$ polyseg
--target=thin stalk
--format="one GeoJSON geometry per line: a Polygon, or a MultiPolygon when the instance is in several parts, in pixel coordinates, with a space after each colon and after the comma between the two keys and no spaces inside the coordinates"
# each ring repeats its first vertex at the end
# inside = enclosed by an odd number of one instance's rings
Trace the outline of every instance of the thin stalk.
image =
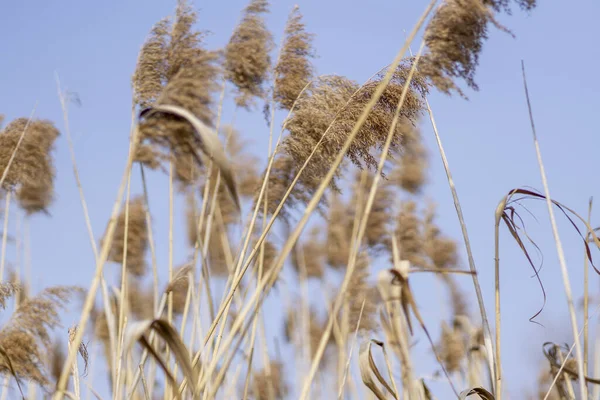
{"type": "Polygon", "coordinates": [[[122,366],[124,351],[122,344],[124,341],[124,327],[127,309],[128,298],[127,294],[128,290],[127,279],[127,257],[128,245],[129,223],[129,205],[131,181],[131,169],[128,175],[125,205],[124,245],[122,257],[121,274],[120,278],[121,282],[121,288],[120,292],[118,329],[117,334],[118,339],[116,357],[117,355],[116,374],[116,378],[114,385],[113,392],[116,400],[120,399],[123,391],[121,385],[122,366]]]}
{"type": "MultiPolygon", "coordinates": [[[[584,326],[583,349],[583,361],[584,375],[588,377],[589,347],[589,325],[588,323],[589,315],[589,261],[586,252],[584,255],[584,326]]],[[[588,208],[588,216],[587,221],[588,227],[591,223],[592,207],[593,201],[590,197],[588,208]]],[[[586,236],[586,240],[590,238],[589,228],[586,236]]]]}
{"type": "Polygon", "coordinates": [[[77,331],[73,340],[74,349],[70,350],[68,355],[55,391],[53,396],[53,400],[62,400],[65,395],[65,391],[69,373],[71,366],[76,358],[76,350],[82,342],[84,332],[91,312],[93,308],[95,296],[102,276],[103,271],[110,249],[116,227],[116,223],[128,178],[133,162],[134,151],[139,141],[139,130],[136,125],[131,136],[129,153],[127,163],[113,208],[105,236],[106,238],[102,245],[96,265],[95,275],[90,286],[83,307],[77,331]]]}
{"type": "MultiPolygon", "coordinates": [[[[87,204],[78,170],[70,127],[68,113],[67,100],[61,88],[59,77],[57,72],[55,76],[57,88],[63,114],[63,121],[65,125],[65,132],[71,160],[73,172],[78,190],[90,243],[96,263],[98,259],[98,252],[90,218],[87,204]]],[[[111,350],[111,354],[115,354],[116,342],[114,324],[114,319],[112,315],[112,308],[110,304],[110,300],[104,279],[102,276],[101,279],[102,291],[105,309],[104,311],[109,330],[109,345],[111,350]]],[[[113,368],[111,368],[113,382],[116,379],[113,368]]]]}
{"type": "Polygon", "coordinates": [[[568,271],[563,249],[556,222],[548,183],[543,162],[540,148],[536,132],[528,90],[525,72],[524,62],[522,60],[522,68],[524,88],[526,97],[534,144],[546,199],[547,206],[559,261],[565,292],[567,299],[575,345],[575,352],[577,360],[579,385],[581,398],[587,399],[587,387],[584,374],[582,350],[581,344],[578,333],[578,328],[576,312],[573,300],[568,271]]]}
{"type": "Polygon", "coordinates": [[[4,273],[6,261],[6,250],[8,235],[8,230],[9,212],[11,197],[11,191],[7,191],[5,197],[4,220],[3,232],[2,237],[2,252],[0,262],[0,282],[4,282],[4,273]]]}
{"type": "MultiPolygon", "coordinates": [[[[459,221],[467,255],[472,278],[482,321],[484,332],[484,341],[488,354],[492,355],[493,351],[491,331],[486,311],[481,288],[473,255],[470,241],[462,209],[446,155],[441,140],[429,102],[425,99],[428,112],[442,161],[445,171],[459,221]]],[[[490,365],[492,371],[494,371],[493,359],[489,359],[490,365]]]]}
{"type": "Polygon", "coordinates": [[[500,225],[504,211],[506,207],[507,198],[505,197],[499,204],[495,212],[495,278],[495,358],[495,384],[496,396],[499,400],[502,395],[501,344],[501,325],[500,282],[500,264],[499,247],[500,225]]]}

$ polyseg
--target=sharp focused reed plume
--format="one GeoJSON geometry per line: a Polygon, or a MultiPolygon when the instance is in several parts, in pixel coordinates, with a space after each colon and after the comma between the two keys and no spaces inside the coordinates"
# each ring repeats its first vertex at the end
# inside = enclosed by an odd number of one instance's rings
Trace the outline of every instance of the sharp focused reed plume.
{"type": "Polygon", "coordinates": [[[148,246],[148,228],[146,222],[146,212],[143,198],[140,196],[130,200],[128,213],[127,232],[125,231],[126,219],[126,210],[124,206],[117,220],[117,225],[108,259],[116,263],[124,263],[125,235],[127,234],[126,267],[128,272],[133,275],[138,277],[143,276],[146,272],[147,264],[145,259],[148,246]]]}
{"type": "MultiPolygon", "coordinates": [[[[194,31],[193,27],[197,19],[197,15],[186,1],[179,0],[173,24],[163,20],[156,25],[140,54],[133,82],[135,97],[139,106],[149,106],[155,103],[161,105],[176,105],[189,111],[208,125],[212,125],[213,113],[213,94],[218,88],[216,81],[219,71],[216,63],[218,54],[205,50],[202,43],[204,32],[194,31]]],[[[142,142],[151,144],[152,148],[147,148],[141,153],[142,146],[138,147],[135,160],[155,166],[161,159],[157,152],[172,153],[179,157],[190,154],[198,145],[195,141],[192,126],[181,118],[159,114],[153,114],[140,123],[142,142]]]]}
{"type": "Polygon", "coordinates": [[[303,89],[309,82],[312,78],[314,73],[314,68],[310,60],[316,54],[312,47],[313,35],[305,31],[305,26],[298,6],[295,6],[288,18],[285,30],[285,38],[280,53],[279,59],[275,69],[274,98],[280,108],[289,110],[300,94],[303,89]]]}
{"type": "Polygon", "coordinates": [[[248,108],[252,103],[254,98],[264,98],[264,86],[271,64],[271,59],[269,53],[273,49],[272,36],[266,26],[262,15],[268,12],[269,4],[267,0],[251,0],[249,5],[245,9],[240,23],[236,28],[225,50],[225,67],[227,79],[234,84],[237,89],[235,101],[238,106],[248,108]]]}
{"type": "MultiPolygon", "coordinates": [[[[290,133],[283,144],[285,150],[293,159],[297,167],[303,165],[315,146],[322,141],[301,179],[309,183],[314,181],[319,182],[326,174],[364,108],[384,75],[379,73],[376,78],[361,86],[343,77],[337,76],[328,76],[320,78],[298,101],[294,112],[284,124],[290,133]]],[[[401,96],[411,63],[409,58],[403,62],[394,73],[393,78],[374,107],[346,154],[348,160],[358,167],[375,169],[377,165],[376,152],[383,146],[393,122],[396,109],[401,96]]],[[[400,115],[400,123],[396,126],[391,144],[391,152],[399,151],[403,144],[403,131],[407,126],[414,125],[423,110],[423,97],[428,91],[425,81],[419,74],[415,74],[410,84],[400,115]]],[[[335,178],[332,182],[332,188],[337,189],[335,178]]],[[[310,188],[310,184],[305,185],[310,188]]]]}
{"type": "Polygon", "coordinates": [[[18,118],[7,125],[0,135],[0,170],[4,171],[22,134],[27,126],[23,140],[16,152],[4,182],[4,189],[16,191],[16,197],[20,206],[28,215],[40,212],[46,212],[53,199],[54,191],[55,169],[52,156],[55,141],[60,133],[50,121],[42,120],[34,120],[30,121],[26,118],[18,118]]]}
{"type": "Polygon", "coordinates": [[[152,29],[140,52],[136,69],[132,79],[132,84],[134,92],[134,101],[142,108],[150,106],[160,95],[167,77],[167,70],[168,40],[170,23],[167,19],[163,19],[156,24],[152,29]]]}
{"type": "MultiPolygon", "coordinates": [[[[428,26],[424,38],[429,52],[423,56],[419,66],[419,71],[430,80],[437,89],[447,94],[452,92],[463,93],[454,80],[459,78],[464,80],[471,89],[479,89],[474,79],[483,45],[488,36],[488,25],[491,23],[501,30],[508,31],[496,21],[494,13],[504,10],[509,11],[509,0],[447,0],[438,9],[428,26]]],[[[519,0],[515,2],[523,9],[530,10],[535,7],[535,0],[519,0]]]]}

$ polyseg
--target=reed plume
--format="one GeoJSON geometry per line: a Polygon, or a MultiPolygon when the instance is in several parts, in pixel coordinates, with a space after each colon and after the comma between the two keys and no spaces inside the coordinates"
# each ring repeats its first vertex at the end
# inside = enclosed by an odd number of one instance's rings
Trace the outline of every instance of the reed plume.
{"type": "Polygon", "coordinates": [[[426,180],[427,158],[427,153],[425,147],[422,142],[422,138],[420,133],[416,126],[409,125],[405,125],[403,142],[404,144],[400,153],[394,158],[397,158],[394,167],[389,175],[389,182],[411,194],[416,194],[420,192],[426,180]]]}
{"type": "Polygon", "coordinates": [[[466,356],[467,349],[463,332],[455,326],[449,327],[444,320],[442,323],[442,330],[440,342],[440,357],[447,371],[451,373],[461,371],[463,362],[466,356]]]}
{"type": "Polygon", "coordinates": [[[378,326],[377,317],[377,302],[374,300],[380,297],[376,293],[372,285],[368,283],[370,264],[370,260],[368,256],[364,251],[358,254],[356,262],[355,269],[351,277],[346,296],[346,300],[348,304],[349,317],[348,322],[352,332],[358,325],[358,330],[367,332],[376,330],[378,326]]]}
{"type": "Polygon", "coordinates": [[[270,361],[269,374],[264,368],[254,374],[254,381],[252,385],[252,397],[257,400],[271,400],[271,390],[276,399],[284,399],[289,390],[284,378],[284,366],[282,363],[274,361],[270,361]]]}
{"type": "Polygon", "coordinates": [[[0,283],[0,307],[5,310],[6,306],[6,302],[15,295],[15,293],[22,291],[22,286],[13,282],[9,281],[10,282],[6,282],[0,283]]]}
{"type": "MultiPolygon", "coordinates": [[[[186,1],[179,0],[174,22],[170,24],[165,20],[161,21],[153,30],[140,55],[133,81],[139,104],[147,106],[154,104],[179,106],[189,111],[208,125],[212,124],[213,114],[212,107],[213,103],[212,96],[218,87],[216,80],[219,70],[216,64],[218,54],[204,49],[202,40],[205,33],[192,30],[198,16],[186,1]]],[[[155,166],[170,153],[177,157],[192,155],[199,145],[196,141],[192,125],[178,117],[154,113],[144,119],[139,126],[143,144],[150,145],[142,155],[137,148],[135,161],[148,163],[155,166]]]]}
{"type": "Polygon", "coordinates": [[[250,108],[255,98],[264,98],[264,83],[267,79],[271,61],[269,53],[273,49],[272,36],[266,26],[263,15],[268,12],[269,4],[267,0],[251,0],[249,4],[244,10],[240,24],[235,29],[225,50],[225,69],[227,79],[238,89],[235,99],[236,105],[246,108],[250,108]]]}
{"type": "MultiPolygon", "coordinates": [[[[458,265],[458,259],[457,246],[455,241],[443,235],[440,229],[434,222],[435,216],[435,209],[431,205],[426,212],[424,223],[424,250],[431,262],[433,267],[440,270],[456,268],[458,265]]],[[[468,315],[468,309],[467,302],[462,291],[455,280],[450,274],[442,272],[440,276],[447,286],[450,294],[450,298],[453,309],[454,316],[468,315]]]]}
{"type": "MultiPolygon", "coordinates": [[[[446,0],[438,9],[426,29],[424,39],[428,50],[419,63],[419,71],[432,82],[435,87],[442,92],[448,94],[455,92],[464,97],[463,91],[455,84],[455,79],[463,79],[470,88],[477,90],[478,88],[474,78],[483,44],[488,37],[488,28],[490,23],[502,31],[509,32],[506,28],[499,24],[495,17],[495,12],[506,11],[510,13],[509,0],[446,0]]],[[[534,8],[536,4],[536,0],[516,0],[519,7],[528,11],[534,8]]]]}
{"type": "Polygon", "coordinates": [[[153,319],[154,315],[153,302],[154,295],[151,287],[141,287],[141,283],[136,280],[129,280],[127,290],[128,309],[132,316],[139,320],[144,320],[153,319]]]}
{"type": "MultiPolygon", "coordinates": [[[[389,242],[388,232],[390,231],[389,221],[390,222],[389,214],[391,213],[395,195],[388,185],[379,185],[377,189],[370,213],[368,217],[364,236],[367,246],[374,249],[381,247],[389,242]]],[[[353,193],[351,206],[355,213],[361,214],[366,204],[372,184],[374,180],[374,174],[364,170],[356,172],[353,188],[353,193]],[[358,204],[358,198],[362,200],[358,204]]]]}
{"type": "Polygon", "coordinates": [[[29,215],[40,212],[46,212],[53,199],[54,193],[55,168],[53,163],[52,152],[54,148],[54,143],[60,132],[55,128],[52,122],[44,120],[34,120],[30,121],[26,118],[18,118],[9,123],[0,134],[0,170],[4,171],[26,126],[27,130],[10,166],[3,185],[4,189],[16,192],[16,198],[21,208],[29,215]]]}
{"type": "Polygon", "coordinates": [[[46,289],[37,295],[23,302],[0,331],[0,345],[6,356],[0,363],[0,372],[6,375],[11,373],[7,358],[12,365],[12,369],[18,378],[31,380],[43,387],[47,386],[49,382],[44,364],[46,356],[52,349],[52,342],[49,331],[59,326],[60,320],[59,311],[64,308],[71,294],[78,289],[71,287],[58,286],[46,289]]]}
{"type": "MultiPolygon", "coordinates": [[[[146,222],[146,210],[143,196],[139,196],[129,201],[127,239],[126,264],[127,271],[134,276],[141,277],[146,273],[147,266],[145,258],[148,246],[148,228],[146,222]]],[[[117,263],[123,263],[124,259],[125,237],[126,211],[124,206],[118,218],[115,233],[109,254],[108,260],[117,263]]]]}
{"type": "Polygon", "coordinates": [[[280,108],[290,110],[303,89],[313,77],[314,68],[309,58],[315,57],[315,53],[312,47],[312,43],[314,35],[306,32],[300,11],[298,6],[295,6],[288,18],[285,29],[285,37],[277,64],[274,71],[275,75],[274,88],[274,99],[280,108]]]}
{"type": "Polygon", "coordinates": [[[133,94],[135,103],[142,108],[146,108],[154,103],[161,93],[165,82],[167,78],[167,59],[169,40],[169,30],[170,24],[169,20],[165,18],[157,23],[152,29],[141,50],[138,59],[135,72],[132,78],[133,94]]]}
{"type": "Polygon", "coordinates": [[[349,258],[351,247],[351,237],[353,220],[348,205],[346,205],[338,194],[334,192],[330,201],[329,212],[327,219],[327,237],[326,242],[327,262],[329,266],[335,269],[344,268],[347,264],[349,258]]]}
{"type": "MultiPolygon", "coordinates": [[[[366,105],[383,77],[381,73],[361,87],[354,82],[339,76],[323,76],[308,89],[306,95],[298,99],[294,112],[284,124],[290,133],[283,143],[283,148],[293,159],[298,169],[303,164],[321,138],[322,142],[307,167],[300,180],[310,182],[319,182],[327,173],[331,164],[341,149],[366,105]]],[[[366,120],[346,154],[347,159],[360,169],[367,168],[375,170],[377,166],[377,160],[374,153],[383,147],[394,120],[395,112],[403,91],[412,60],[407,58],[394,72],[392,79],[366,120]]],[[[423,109],[423,98],[428,90],[426,82],[420,74],[415,74],[412,79],[400,113],[400,123],[396,125],[392,138],[390,149],[390,155],[400,150],[403,144],[404,132],[407,126],[415,125],[423,109]]],[[[336,181],[342,171],[338,172],[331,184],[332,189],[337,189],[336,181]]],[[[311,184],[305,184],[309,189],[311,184]]]]}
{"type": "Polygon", "coordinates": [[[306,277],[313,278],[321,278],[324,274],[326,254],[320,235],[321,229],[320,227],[314,227],[309,231],[307,240],[302,243],[296,245],[296,249],[292,253],[292,264],[297,273],[301,276],[306,272],[306,277]]]}
{"type": "Polygon", "coordinates": [[[397,216],[394,234],[398,244],[400,255],[400,259],[409,261],[414,266],[424,267],[428,265],[423,253],[423,243],[422,222],[417,213],[417,205],[413,200],[401,203],[399,212],[397,216]]]}

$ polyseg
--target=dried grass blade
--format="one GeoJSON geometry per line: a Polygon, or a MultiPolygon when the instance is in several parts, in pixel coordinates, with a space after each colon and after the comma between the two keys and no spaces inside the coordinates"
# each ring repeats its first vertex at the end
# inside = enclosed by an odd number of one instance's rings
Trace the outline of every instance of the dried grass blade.
{"type": "Polygon", "coordinates": [[[147,340],[145,334],[147,332],[154,331],[159,337],[165,341],[192,388],[193,393],[197,394],[196,387],[197,377],[191,364],[190,355],[178,332],[168,321],[161,319],[156,319],[152,320],[146,320],[133,323],[128,327],[125,340],[127,344],[126,348],[130,348],[135,341],[140,342],[150,353],[157,361],[171,382],[173,387],[176,387],[174,378],[162,358],[154,349],[147,340]]]}
{"type": "MultiPolygon", "coordinates": [[[[394,398],[399,399],[396,393],[381,374],[373,358],[371,350],[372,344],[379,346],[387,359],[387,356],[383,342],[377,340],[371,339],[365,347],[364,343],[361,347],[359,355],[359,365],[362,379],[366,386],[379,398],[385,399],[385,396],[374,381],[371,374],[373,374],[377,379],[394,398]]],[[[391,370],[387,372],[391,375],[391,370]]]]}
{"type": "MultiPolygon", "coordinates": [[[[216,164],[221,174],[239,212],[240,210],[240,204],[233,173],[233,169],[227,158],[222,145],[216,133],[199,119],[192,113],[184,108],[172,105],[154,105],[150,108],[145,109],[140,112],[140,117],[156,112],[172,114],[184,119],[191,124],[198,136],[202,151],[216,164]]],[[[190,145],[192,152],[196,158],[200,161],[199,157],[191,143],[190,145]]]]}
{"type": "Polygon", "coordinates": [[[464,400],[468,397],[473,395],[477,395],[483,400],[495,400],[495,399],[494,395],[485,389],[481,387],[475,387],[473,388],[467,389],[461,392],[459,398],[459,400],[464,400]]]}
{"type": "Polygon", "coordinates": [[[379,400],[387,400],[384,394],[382,391],[377,385],[372,375],[373,369],[371,365],[372,358],[371,353],[371,347],[372,343],[370,340],[367,344],[363,343],[360,348],[359,355],[359,365],[361,377],[363,382],[373,393],[379,400]]]}

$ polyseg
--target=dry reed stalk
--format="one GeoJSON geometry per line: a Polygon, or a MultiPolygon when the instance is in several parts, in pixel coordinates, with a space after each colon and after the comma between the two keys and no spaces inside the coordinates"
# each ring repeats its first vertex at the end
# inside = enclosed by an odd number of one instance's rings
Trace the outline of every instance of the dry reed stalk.
{"type": "MultiPolygon", "coordinates": [[[[63,114],[63,121],[65,125],[65,132],[75,179],[79,193],[89,238],[94,255],[95,260],[98,261],[98,252],[92,229],[90,217],[81,182],[77,166],[72,138],[71,136],[67,105],[68,97],[62,90],[58,74],[57,72],[55,76],[60,101],[63,114]]],[[[110,349],[111,354],[116,347],[115,331],[111,328],[113,324],[112,314],[109,305],[109,300],[107,288],[103,278],[101,277],[102,292],[105,308],[105,318],[109,322],[110,349]]]]}
{"type": "MultiPolygon", "coordinates": [[[[433,8],[436,1],[430,3],[403,47],[379,84],[373,94],[372,98],[366,105],[364,110],[335,160],[335,161],[308,206],[300,222],[286,243],[276,262],[276,267],[261,283],[261,287],[265,287],[272,284],[274,279],[281,268],[284,260],[290,252],[296,240],[297,240],[309,217],[316,208],[322,197],[326,188],[330,183],[334,176],[337,168],[341,163],[352,142],[365,122],[369,113],[384,92],[386,86],[390,81],[410,43],[413,39],[419,27],[423,24],[426,17],[433,8]]],[[[249,312],[250,304],[237,318],[232,331],[234,333],[241,327],[242,321],[249,312]]],[[[255,292],[254,297],[259,297],[261,304],[265,294],[264,290],[255,292]]],[[[326,341],[322,340],[319,349],[320,354],[324,351],[326,341]]],[[[306,382],[310,382],[315,373],[314,362],[312,372],[306,382]]],[[[304,387],[302,397],[306,396],[309,384],[304,387]]],[[[408,91],[408,85],[411,79],[407,79],[404,92],[408,91]]],[[[232,340],[232,334],[229,334],[227,341],[228,346],[232,340]]],[[[214,369],[214,360],[209,367],[210,370],[214,369]]],[[[328,325],[328,329],[331,330],[331,321],[328,325]]],[[[202,387],[206,382],[201,382],[202,387]]]]}
{"type": "MultiPolygon", "coordinates": [[[[136,126],[130,136],[130,146],[128,158],[126,166],[118,192],[117,198],[114,204],[106,234],[107,240],[102,244],[100,253],[96,263],[96,271],[86,298],[78,325],[79,328],[73,340],[74,346],[78,348],[81,343],[86,325],[93,307],[94,298],[101,280],[104,264],[108,258],[109,253],[113,236],[115,232],[117,218],[126,185],[133,161],[133,155],[139,141],[139,131],[136,126]]],[[[76,353],[70,350],[53,398],[53,400],[62,400],[65,395],[65,390],[69,372],[72,364],[75,361],[76,353]]]]}
{"type": "Polygon", "coordinates": [[[524,88],[526,97],[534,144],[545,194],[548,211],[560,266],[565,292],[567,298],[575,346],[575,352],[578,365],[578,374],[580,389],[580,394],[583,398],[587,398],[587,388],[583,366],[583,361],[582,350],[578,332],[577,316],[573,302],[572,292],[565,257],[554,214],[552,201],[550,196],[550,192],[535,127],[527,85],[524,62],[522,60],[522,69],[524,88]]]}
{"type": "MultiPolygon", "coordinates": [[[[584,321],[583,355],[583,367],[585,376],[589,376],[589,326],[588,322],[589,318],[589,261],[587,257],[587,252],[584,255],[584,297],[583,301],[584,313],[583,315],[584,321]]],[[[590,197],[588,205],[588,210],[587,225],[591,225],[591,216],[592,212],[593,198],[590,197]]],[[[591,236],[589,227],[586,234],[586,241],[589,241],[591,236]]]]}
{"type": "Polygon", "coordinates": [[[4,223],[2,237],[2,252],[0,262],[0,282],[4,280],[4,274],[6,259],[6,248],[8,236],[8,230],[9,212],[11,196],[11,191],[5,193],[4,219],[4,223]]]}
{"type": "Polygon", "coordinates": [[[113,391],[116,400],[120,400],[123,392],[123,387],[121,386],[122,366],[125,351],[122,345],[125,336],[125,327],[127,319],[126,315],[129,311],[127,307],[128,303],[128,278],[127,271],[131,272],[135,275],[142,276],[145,272],[145,262],[144,255],[147,244],[145,220],[145,215],[143,212],[143,206],[141,198],[137,198],[135,207],[131,207],[130,203],[131,187],[131,171],[130,169],[127,180],[127,186],[125,200],[125,207],[121,222],[124,237],[120,237],[121,229],[118,229],[117,234],[119,235],[114,243],[118,246],[122,246],[121,252],[113,255],[113,260],[116,259],[121,262],[121,274],[120,279],[121,285],[119,303],[116,353],[117,357],[115,385],[113,391]],[[137,255],[137,259],[129,259],[130,255],[132,256],[137,255]],[[134,267],[128,269],[128,261],[134,267]],[[135,229],[138,224],[141,229],[135,229]],[[140,247],[143,249],[140,253],[140,247]],[[131,237],[132,243],[129,242],[131,237]],[[141,252],[142,256],[138,256],[141,252]]]}
{"type": "MultiPolygon", "coordinates": [[[[426,97],[425,102],[436,140],[451,192],[459,221],[464,242],[477,299],[483,326],[484,332],[485,347],[488,354],[492,354],[493,351],[491,330],[485,308],[481,287],[479,280],[466,225],[462,209],[446,155],[429,102],[426,97]]],[[[495,374],[496,362],[495,357],[488,359],[490,370],[494,376],[494,383],[496,379],[495,374]]]]}

